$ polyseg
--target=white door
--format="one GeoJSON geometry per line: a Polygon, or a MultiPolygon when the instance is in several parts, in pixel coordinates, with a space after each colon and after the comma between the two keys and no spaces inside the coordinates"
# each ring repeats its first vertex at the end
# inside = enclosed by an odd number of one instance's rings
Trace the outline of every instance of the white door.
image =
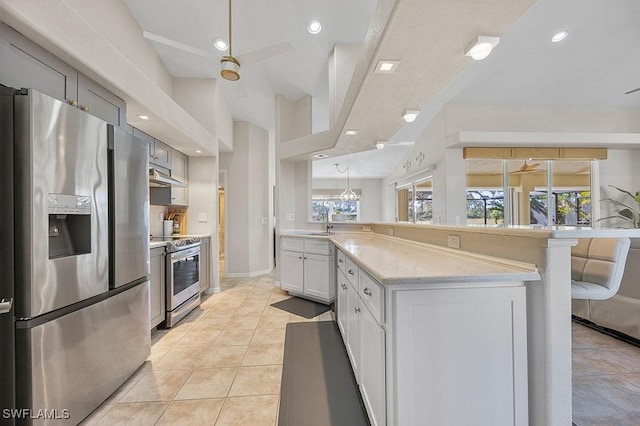
{"type": "Polygon", "coordinates": [[[385,374],[385,331],[377,322],[366,306],[363,303],[359,317],[359,345],[360,355],[359,362],[361,394],[371,422],[372,426],[380,426],[386,424],[385,374]]]}
{"type": "Polygon", "coordinates": [[[304,275],[304,294],[327,300],[330,298],[329,291],[330,275],[330,256],[314,254],[305,254],[304,275]]]}
{"type": "Polygon", "coordinates": [[[281,286],[283,290],[292,291],[302,293],[304,289],[303,284],[304,275],[303,266],[303,252],[284,251],[283,249],[281,257],[281,286]]]}
{"type": "Polygon", "coordinates": [[[337,323],[346,345],[346,320],[348,312],[348,306],[347,295],[348,285],[345,277],[343,273],[340,269],[337,269],[337,323]]]}
{"type": "Polygon", "coordinates": [[[346,326],[346,348],[354,373],[357,382],[360,383],[359,374],[359,361],[358,357],[359,353],[359,318],[360,306],[358,294],[351,285],[347,284],[347,303],[346,326]]]}

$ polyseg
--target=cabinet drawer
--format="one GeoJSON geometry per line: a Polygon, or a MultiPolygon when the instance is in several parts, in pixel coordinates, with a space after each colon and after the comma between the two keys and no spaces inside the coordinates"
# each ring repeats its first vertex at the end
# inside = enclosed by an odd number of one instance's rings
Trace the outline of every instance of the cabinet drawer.
{"type": "Polygon", "coordinates": [[[281,249],[283,250],[294,251],[298,251],[302,252],[304,249],[304,240],[300,238],[281,238],[281,249]]]}
{"type": "Polygon", "coordinates": [[[346,273],[346,256],[342,251],[338,250],[337,253],[337,267],[344,273],[346,273]]]}
{"type": "Polygon", "coordinates": [[[380,285],[367,274],[363,271],[360,271],[359,276],[359,294],[361,299],[368,307],[378,323],[382,324],[384,319],[383,312],[382,310],[384,305],[384,292],[382,286],[380,285]]]}
{"type": "Polygon", "coordinates": [[[359,268],[356,263],[349,258],[345,256],[345,276],[351,285],[357,290],[358,288],[358,282],[359,268]]]}
{"type": "Polygon", "coordinates": [[[333,245],[329,241],[325,240],[309,239],[304,239],[304,245],[305,253],[312,254],[328,255],[332,254],[333,250],[333,245]]]}

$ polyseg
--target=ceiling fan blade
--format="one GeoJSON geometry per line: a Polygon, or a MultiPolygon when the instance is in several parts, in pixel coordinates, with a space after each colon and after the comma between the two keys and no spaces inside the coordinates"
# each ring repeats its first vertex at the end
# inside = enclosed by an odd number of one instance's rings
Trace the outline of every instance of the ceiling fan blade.
{"type": "Polygon", "coordinates": [[[205,58],[216,58],[217,56],[211,52],[191,46],[184,44],[179,42],[159,35],[154,33],[143,31],[143,37],[149,40],[151,40],[164,45],[191,53],[205,58]]]}
{"type": "Polygon", "coordinates": [[[241,55],[235,56],[242,66],[244,66],[259,62],[270,58],[287,52],[293,49],[293,45],[288,41],[286,41],[252,51],[246,53],[241,55]]]}
{"type": "Polygon", "coordinates": [[[625,95],[634,93],[640,91],[640,87],[637,88],[629,91],[628,91],[624,93],[625,95]]]}

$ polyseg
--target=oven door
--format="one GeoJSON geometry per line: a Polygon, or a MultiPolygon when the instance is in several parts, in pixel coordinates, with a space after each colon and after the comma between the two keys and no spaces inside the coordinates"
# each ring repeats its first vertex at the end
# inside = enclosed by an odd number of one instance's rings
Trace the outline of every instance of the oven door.
{"type": "Polygon", "coordinates": [[[167,291],[168,291],[167,298],[167,310],[171,312],[191,297],[199,292],[200,270],[200,246],[178,251],[170,254],[168,258],[167,291]]]}

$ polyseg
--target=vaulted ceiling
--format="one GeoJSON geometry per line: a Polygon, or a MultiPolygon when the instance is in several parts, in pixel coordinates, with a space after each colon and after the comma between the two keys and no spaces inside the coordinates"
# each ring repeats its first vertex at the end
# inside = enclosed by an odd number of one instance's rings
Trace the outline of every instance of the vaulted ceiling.
{"type": "MultiPolygon", "coordinates": [[[[335,43],[365,44],[377,35],[376,43],[362,54],[368,55],[356,69],[334,137],[337,145],[328,152],[336,156],[371,150],[377,140],[388,140],[391,144],[414,141],[441,107],[449,102],[505,105],[536,105],[607,108],[640,108],[640,92],[624,95],[627,91],[640,87],[640,27],[635,20],[640,14],[640,3],[636,0],[616,0],[615,5],[601,0],[371,0],[285,1],[234,0],[233,5],[233,53],[241,53],[286,40],[291,41],[294,50],[241,69],[241,77],[248,97],[241,97],[236,84],[225,81],[222,87],[235,119],[248,120],[272,132],[274,125],[274,94],[279,93],[293,100],[305,94],[313,96],[314,132],[328,128],[327,102],[328,98],[327,59],[335,43]],[[465,49],[478,34],[501,36],[500,44],[487,59],[477,62],[463,55],[465,49]],[[400,60],[396,74],[373,74],[372,65],[379,59],[400,60]],[[406,124],[400,119],[404,109],[419,109],[423,111],[414,123],[406,124]],[[305,26],[312,19],[317,19],[324,25],[320,35],[310,35],[305,26]],[[569,29],[569,36],[562,43],[551,43],[551,35],[562,29],[569,29]],[[344,128],[358,128],[358,137],[342,137],[344,128]],[[386,12],[388,19],[380,19],[386,12]]],[[[166,0],[124,0],[143,29],[214,53],[213,37],[227,37],[227,0],[191,0],[185,3],[166,0]]],[[[153,42],[154,47],[171,73],[177,77],[218,77],[219,63],[153,42]]],[[[388,160],[389,154],[369,153],[369,164],[388,160]]]]}

